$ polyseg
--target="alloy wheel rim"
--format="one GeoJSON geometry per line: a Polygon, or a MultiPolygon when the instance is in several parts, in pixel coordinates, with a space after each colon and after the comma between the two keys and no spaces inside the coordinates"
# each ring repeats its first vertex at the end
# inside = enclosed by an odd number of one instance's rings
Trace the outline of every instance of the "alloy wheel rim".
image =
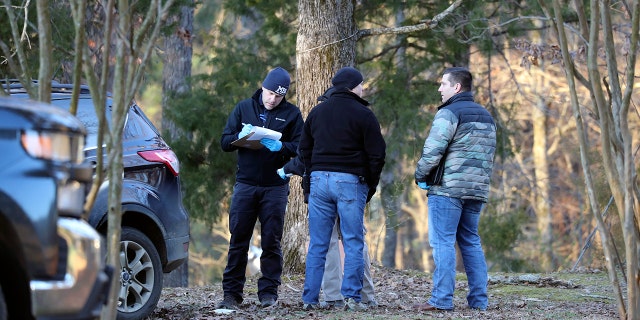
{"type": "Polygon", "coordinates": [[[120,288],[118,300],[118,310],[124,312],[128,313],[137,311],[143,307],[150,298],[154,284],[154,273],[152,261],[147,251],[137,243],[132,241],[122,241],[120,251],[120,288]]]}

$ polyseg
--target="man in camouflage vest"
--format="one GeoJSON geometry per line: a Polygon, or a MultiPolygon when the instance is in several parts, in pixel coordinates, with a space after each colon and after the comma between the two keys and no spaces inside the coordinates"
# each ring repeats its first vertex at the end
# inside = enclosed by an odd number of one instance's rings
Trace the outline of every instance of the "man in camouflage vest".
{"type": "Polygon", "coordinates": [[[438,90],[441,94],[443,103],[438,109],[415,171],[415,182],[421,188],[428,191],[428,232],[429,242],[432,248],[435,266],[431,296],[426,303],[415,305],[414,308],[422,311],[453,310],[453,295],[455,286],[456,266],[455,244],[458,243],[468,280],[469,290],[467,297],[468,306],[473,309],[486,310],[488,304],[487,287],[487,267],[478,230],[480,213],[484,204],[488,199],[496,142],[496,126],[490,113],[482,106],[474,102],[472,90],[472,74],[465,68],[455,67],[445,69],[438,90]],[[444,156],[444,172],[439,185],[429,185],[427,178],[432,169],[436,168],[444,156]]]}

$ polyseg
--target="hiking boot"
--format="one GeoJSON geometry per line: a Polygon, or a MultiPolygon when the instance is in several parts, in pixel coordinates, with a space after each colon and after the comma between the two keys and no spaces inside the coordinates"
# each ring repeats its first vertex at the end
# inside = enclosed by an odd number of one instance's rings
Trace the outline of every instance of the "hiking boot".
{"type": "Polygon", "coordinates": [[[302,309],[306,311],[316,310],[323,309],[323,306],[320,304],[316,304],[304,303],[302,309]]]}
{"type": "Polygon", "coordinates": [[[266,298],[260,301],[261,305],[262,308],[266,308],[272,306],[276,304],[277,300],[273,298],[266,298]]]}
{"type": "Polygon", "coordinates": [[[235,299],[231,297],[226,296],[223,300],[216,305],[216,308],[219,309],[238,310],[240,303],[235,299]]]}
{"type": "Polygon", "coordinates": [[[344,301],[345,300],[334,300],[330,301],[326,301],[325,303],[327,308],[345,309],[344,308],[345,304],[344,301]]]}
{"type": "Polygon", "coordinates": [[[364,304],[361,302],[357,302],[352,298],[348,298],[343,302],[345,303],[344,310],[351,311],[366,311],[368,307],[364,304]]]}

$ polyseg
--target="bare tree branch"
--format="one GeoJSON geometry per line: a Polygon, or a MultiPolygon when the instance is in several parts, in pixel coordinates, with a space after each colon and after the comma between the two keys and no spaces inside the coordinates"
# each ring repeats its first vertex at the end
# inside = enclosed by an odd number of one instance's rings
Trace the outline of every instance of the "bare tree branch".
{"type": "MultiPolygon", "coordinates": [[[[28,67],[26,55],[22,46],[21,47],[22,40],[21,36],[18,32],[17,18],[15,12],[10,0],[4,0],[5,7],[9,21],[12,37],[15,44],[15,48],[18,59],[18,64],[20,68],[19,72],[14,72],[31,98],[35,100],[37,97],[37,93],[35,90],[31,81],[32,77],[28,67]]],[[[28,21],[27,16],[28,12],[25,6],[25,23],[23,27],[22,37],[26,34],[27,22],[28,21]]],[[[7,60],[12,59],[12,54],[5,53],[7,60]]]]}
{"type": "Polygon", "coordinates": [[[441,20],[442,20],[462,4],[462,0],[457,0],[453,3],[445,10],[431,19],[421,20],[421,24],[407,26],[387,28],[363,29],[358,31],[357,35],[357,39],[369,36],[385,34],[403,34],[426,30],[432,29],[436,27],[441,20]]]}
{"type": "Polygon", "coordinates": [[[462,0],[457,0],[445,10],[431,19],[421,20],[420,24],[408,26],[387,28],[363,29],[359,30],[347,37],[334,41],[310,48],[298,52],[299,54],[320,49],[329,46],[348,40],[355,37],[357,41],[364,37],[385,34],[405,34],[420,31],[432,29],[436,27],[438,23],[451,13],[454,10],[462,4],[462,0]]]}

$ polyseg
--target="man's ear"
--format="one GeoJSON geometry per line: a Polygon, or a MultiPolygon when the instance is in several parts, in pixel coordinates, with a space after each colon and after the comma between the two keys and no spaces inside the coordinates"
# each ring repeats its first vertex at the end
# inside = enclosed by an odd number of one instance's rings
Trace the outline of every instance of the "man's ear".
{"type": "Polygon", "coordinates": [[[456,93],[460,93],[461,91],[461,84],[459,83],[457,83],[453,86],[455,87],[455,91],[456,93]]]}

